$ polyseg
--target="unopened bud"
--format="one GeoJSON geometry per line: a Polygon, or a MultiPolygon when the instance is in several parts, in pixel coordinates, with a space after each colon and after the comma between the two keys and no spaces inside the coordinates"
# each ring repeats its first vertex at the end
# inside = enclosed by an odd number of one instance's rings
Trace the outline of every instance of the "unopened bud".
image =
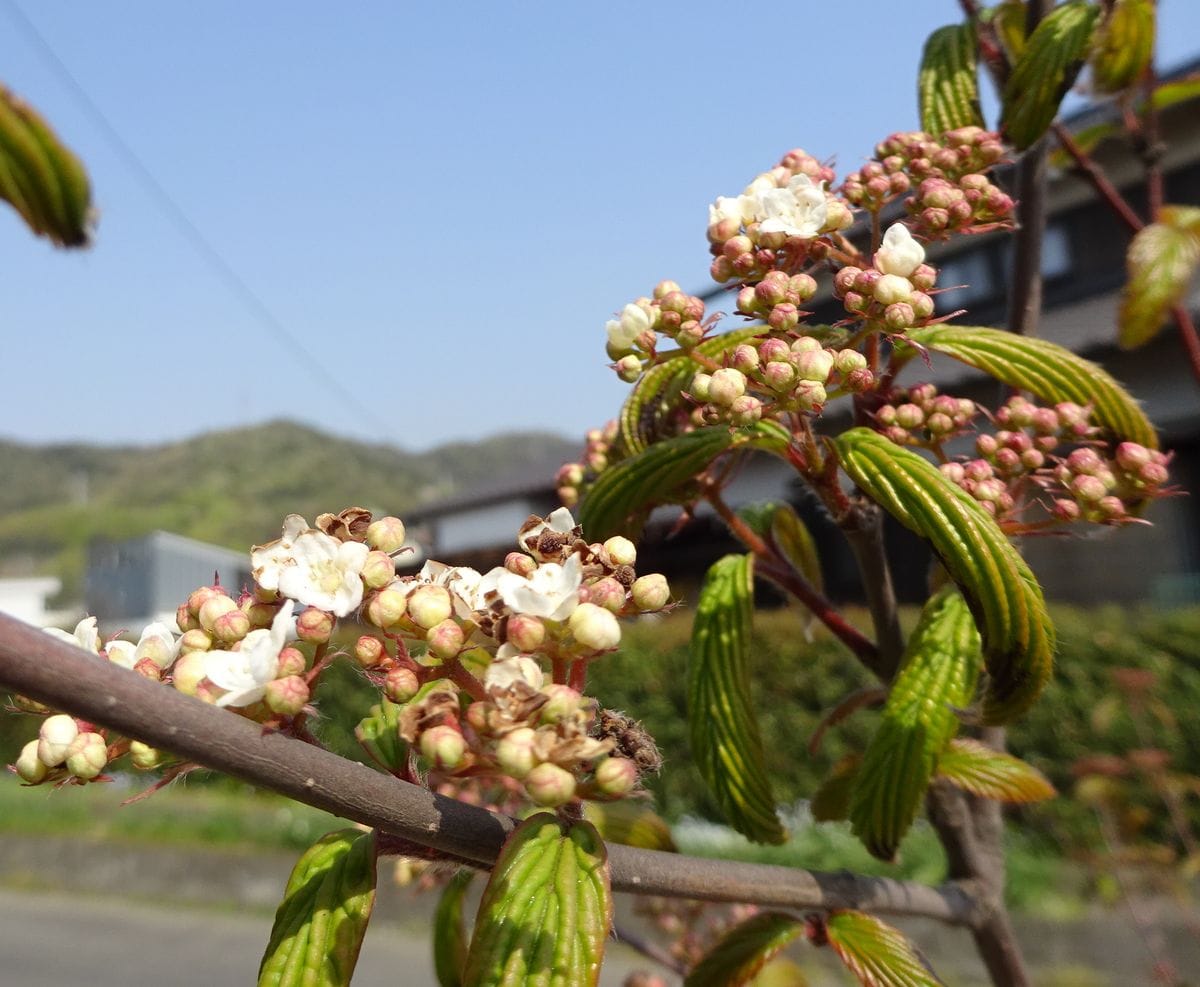
{"type": "Polygon", "coordinates": [[[200,608],[198,617],[201,628],[212,634],[216,620],[223,614],[238,610],[237,604],[232,598],[222,595],[212,595],[207,598],[200,608]]]}
{"type": "Polygon", "coordinates": [[[422,584],[409,592],[407,600],[408,616],[418,626],[427,630],[447,619],[453,612],[450,594],[445,587],[431,584],[422,584]]]}
{"type": "Polygon", "coordinates": [[[100,775],[107,763],[107,745],[103,737],[99,733],[87,732],[76,735],[67,752],[65,766],[72,775],[83,780],[91,780],[100,775]]]}
{"type": "Polygon", "coordinates": [[[38,755],[40,740],[31,740],[23,746],[14,765],[16,772],[21,779],[28,784],[39,784],[46,776],[49,770],[46,764],[38,755]]]}
{"type": "Polygon", "coordinates": [[[200,611],[204,603],[209,599],[215,596],[227,596],[220,587],[209,586],[205,586],[195,589],[189,596],[187,602],[187,606],[191,614],[198,617],[200,611]]]}
{"type": "Polygon", "coordinates": [[[159,750],[139,741],[131,741],[129,752],[132,765],[139,770],[147,771],[156,769],[164,762],[164,756],[159,750]]]}
{"type": "Polygon", "coordinates": [[[848,375],[856,370],[863,369],[868,366],[868,362],[864,354],[856,350],[850,349],[844,349],[837,352],[834,357],[833,366],[841,375],[848,375]]]}
{"type": "Polygon", "coordinates": [[[53,767],[60,765],[66,760],[71,746],[80,733],[75,719],[66,714],[57,714],[44,721],[39,730],[38,757],[46,766],[53,767]]]}
{"type": "Polygon", "coordinates": [[[550,807],[562,805],[571,799],[575,793],[576,783],[575,778],[569,772],[555,764],[545,763],[536,766],[528,774],[524,780],[526,790],[530,798],[537,804],[550,807]]]}
{"type": "Polygon", "coordinates": [[[363,668],[370,668],[376,666],[382,661],[386,654],[385,644],[378,638],[370,635],[363,635],[356,640],[353,654],[356,660],[363,668]]]}
{"type": "Polygon", "coordinates": [[[388,671],[384,681],[384,692],[390,700],[396,703],[405,703],[412,699],[419,690],[420,684],[416,675],[410,668],[399,666],[388,671]]]}
{"type": "Polygon", "coordinates": [[[426,640],[430,653],[439,658],[445,660],[455,657],[463,648],[465,641],[465,636],[462,628],[452,617],[441,621],[427,631],[426,640]]]}
{"type": "Polygon", "coordinates": [[[381,589],[393,582],[396,577],[396,571],[395,562],[391,556],[381,550],[374,550],[367,554],[360,575],[366,588],[370,590],[381,589]]]}
{"type": "Polygon", "coordinates": [[[746,387],[746,378],[741,372],[732,368],[723,368],[712,373],[708,388],[709,394],[708,399],[716,404],[728,407],[737,398],[744,394],[746,387]]]}
{"type": "Polygon", "coordinates": [[[729,408],[730,423],[737,426],[745,426],[753,424],[761,419],[763,410],[763,404],[761,400],[751,395],[743,395],[734,399],[729,408]]]}
{"type": "Polygon", "coordinates": [[[213,640],[211,636],[203,630],[199,628],[185,632],[180,641],[180,655],[185,655],[196,652],[205,652],[212,650],[213,640]]]}
{"type": "Polygon", "coordinates": [[[388,516],[372,522],[368,527],[366,533],[366,543],[372,549],[389,555],[403,547],[406,537],[405,525],[399,518],[388,516]]]}
{"type": "Polygon", "coordinates": [[[286,676],[301,675],[307,670],[307,661],[303,653],[295,647],[284,647],[279,654],[276,675],[281,678],[286,676]]]}
{"type": "Polygon", "coordinates": [[[835,357],[831,352],[823,349],[811,349],[794,353],[792,361],[796,367],[797,375],[800,379],[824,384],[828,379],[833,368],[835,357]]]}
{"type": "Polygon", "coordinates": [[[526,578],[530,577],[537,568],[537,562],[528,555],[520,552],[510,552],[505,556],[504,569],[526,578]]]}
{"type": "Polygon", "coordinates": [[[638,778],[637,766],[633,760],[620,757],[608,757],[596,767],[594,779],[597,789],[603,794],[614,797],[627,795],[636,785],[638,778]]]}
{"type": "Polygon", "coordinates": [[[523,653],[531,653],[536,651],[545,639],[545,626],[539,618],[530,615],[516,614],[509,618],[506,627],[506,641],[523,653]]]}
{"type": "Polygon", "coordinates": [[[293,716],[301,712],[310,699],[310,691],[305,679],[298,675],[292,675],[276,679],[267,684],[264,698],[269,709],[276,714],[293,716]]]}
{"type": "Polygon", "coordinates": [[[461,732],[448,724],[441,724],[424,731],[420,737],[420,749],[425,758],[436,768],[452,771],[462,763],[466,752],[466,742],[461,732]]]}
{"type": "Polygon", "coordinates": [[[198,686],[205,677],[206,652],[197,650],[185,653],[172,665],[172,684],[175,689],[185,695],[194,696],[197,692],[198,686]]]}
{"type": "Polygon", "coordinates": [[[541,709],[540,715],[541,723],[554,724],[572,715],[579,710],[583,697],[579,692],[565,685],[559,684],[552,684],[544,687],[541,691],[549,699],[541,709]]]}
{"type": "Polygon", "coordinates": [[[921,408],[911,403],[901,404],[896,409],[896,423],[902,428],[909,430],[915,429],[925,424],[925,415],[921,408]]]}
{"type": "Polygon", "coordinates": [[[364,613],[366,620],[371,624],[384,630],[394,626],[404,617],[407,609],[407,594],[395,585],[380,590],[369,597],[364,613]]]}
{"type": "Polygon", "coordinates": [[[243,610],[236,608],[220,614],[213,623],[211,630],[212,637],[224,644],[231,644],[241,640],[251,631],[251,622],[249,617],[243,610]]]}
{"type": "Polygon", "coordinates": [[[634,606],[641,612],[650,612],[660,610],[667,605],[670,599],[670,587],[665,576],[658,573],[651,573],[638,578],[631,586],[631,595],[634,606]]]}
{"type": "Polygon", "coordinates": [[[242,607],[250,622],[251,629],[260,629],[269,628],[278,612],[278,608],[269,603],[257,600],[252,597],[244,601],[242,607]]]}
{"type": "Polygon", "coordinates": [[[183,603],[177,608],[176,615],[176,622],[178,629],[182,633],[200,626],[197,617],[190,610],[187,603],[183,603]]]}
{"type": "Polygon", "coordinates": [[[527,726],[512,731],[504,736],[497,745],[496,750],[497,763],[505,773],[518,780],[524,779],[538,762],[534,752],[535,731],[527,726]]]}
{"type": "Polygon", "coordinates": [[[643,367],[641,359],[635,355],[630,354],[619,359],[615,362],[614,367],[620,380],[626,383],[635,383],[641,375],[643,367]]]}
{"type": "Polygon", "coordinates": [[[603,543],[603,550],[607,555],[612,565],[632,565],[636,560],[637,552],[633,542],[622,536],[613,536],[603,543]]]}
{"type": "Polygon", "coordinates": [[[299,640],[314,644],[323,644],[327,642],[332,634],[335,622],[333,615],[326,611],[310,606],[301,611],[296,620],[296,634],[299,640]]]}
{"type": "Polygon", "coordinates": [[[914,307],[906,302],[898,302],[889,305],[885,308],[883,318],[884,323],[891,332],[901,332],[912,327],[916,319],[914,307]]]}
{"type": "Polygon", "coordinates": [[[586,595],[585,602],[596,605],[614,613],[618,613],[624,608],[626,601],[626,587],[613,577],[605,577],[586,587],[586,595]]]}
{"type": "Polygon", "coordinates": [[[609,611],[590,603],[582,603],[573,611],[568,621],[568,626],[577,643],[587,649],[595,651],[605,651],[613,649],[619,644],[621,635],[620,626],[615,616],[609,611]]]}
{"type": "Polygon", "coordinates": [[[1079,505],[1076,501],[1064,498],[1054,500],[1052,509],[1052,513],[1056,519],[1066,522],[1072,522],[1078,520],[1082,513],[1079,505]]]}

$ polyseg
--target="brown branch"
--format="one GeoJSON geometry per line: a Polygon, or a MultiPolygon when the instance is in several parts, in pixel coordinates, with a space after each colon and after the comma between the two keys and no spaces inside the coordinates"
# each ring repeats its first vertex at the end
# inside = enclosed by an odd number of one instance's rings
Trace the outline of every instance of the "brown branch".
{"type": "Polygon", "coordinates": [[[899,666],[905,644],[891,572],[884,547],[883,534],[883,513],[877,505],[864,499],[859,501],[841,525],[857,563],[877,639],[878,660],[871,668],[884,683],[890,682],[899,666]]]}
{"type": "Polygon", "coordinates": [[[1054,122],[1052,130],[1063,148],[1072,159],[1077,169],[1099,195],[1124,223],[1131,232],[1135,233],[1144,227],[1143,220],[1137,214],[1129,203],[1089,155],[1076,143],[1067,129],[1061,122],[1054,122]]]}
{"type": "MultiPolygon", "coordinates": [[[[211,768],[477,866],[490,868],[516,821],[434,793],[275,732],[265,732],[259,724],[184,695],[96,657],[9,616],[0,613],[0,686],[211,768]]],[[[982,918],[973,896],[954,882],[935,888],[917,882],[698,858],[613,844],[608,847],[613,889],[621,891],[822,911],[843,908],[933,918],[950,924],[971,926],[982,918]]]]}

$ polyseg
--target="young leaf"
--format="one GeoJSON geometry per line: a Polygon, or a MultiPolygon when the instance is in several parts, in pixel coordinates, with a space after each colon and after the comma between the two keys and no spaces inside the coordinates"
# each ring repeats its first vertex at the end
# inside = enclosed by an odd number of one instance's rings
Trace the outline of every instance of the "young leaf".
{"type": "Polygon", "coordinates": [[[644,802],[629,800],[611,802],[585,802],[584,807],[585,818],[595,826],[604,840],[608,842],[667,852],[678,852],[669,825],[644,802]]]}
{"type": "Polygon", "coordinates": [[[1165,82],[1156,87],[1151,97],[1152,106],[1156,109],[1161,110],[1180,103],[1187,102],[1200,96],[1200,76],[1195,74],[1184,78],[1165,82]]]}
{"type": "Polygon", "coordinates": [[[823,592],[823,579],[819,555],[812,534],[790,505],[780,503],[772,514],[769,532],[771,542],[783,555],[794,569],[801,575],[819,592],[823,592]]]}
{"type": "Polygon", "coordinates": [[[0,200],[9,201],[35,234],[45,236],[58,247],[78,247],[87,245],[91,208],[91,196],[88,178],[78,158],[62,144],[40,115],[5,87],[0,86],[0,200]]]}
{"type": "Polygon", "coordinates": [[[665,437],[664,430],[672,427],[672,415],[680,406],[683,394],[702,367],[689,353],[695,353],[707,358],[718,360],[735,347],[768,331],[768,326],[760,324],[741,328],[703,341],[691,351],[682,351],[647,370],[635,383],[620,412],[619,423],[623,455],[628,456],[643,452],[647,447],[665,437]]]}
{"type": "Polygon", "coordinates": [[[1045,133],[1055,116],[1062,98],[1069,89],[1083,64],[1094,25],[1100,12],[1100,8],[1083,0],[1070,0],[1052,11],[1039,24],[1027,41],[1005,86],[1002,98],[1001,129],[1019,151],[1030,147],[1045,133]]]}
{"type": "Polygon", "coordinates": [[[858,427],[845,432],[833,442],[845,471],[867,495],[908,528],[927,540],[965,597],[982,635],[984,658],[989,677],[983,703],[983,717],[987,723],[1003,723],[1022,713],[1035,700],[1051,674],[1055,635],[1037,579],[993,519],[971,496],[945,478],[935,466],[916,453],[898,446],[868,428],[858,427]]]}
{"type": "Polygon", "coordinates": [[[468,869],[461,869],[452,877],[442,893],[435,911],[432,938],[435,971],[440,987],[465,987],[462,975],[466,960],[467,944],[463,918],[463,904],[466,891],[474,877],[474,872],[468,869]]]}
{"type": "Polygon", "coordinates": [[[708,571],[696,608],[688,667],[688,723],[690,748],[698,769],[730,824],[750,840],[780,844],[786,837],[775,813],[775,803],[764,763],[763,746],[749,692],[748,647],[753,591],[752,556],[729,555],[716,562],[708,571]]]}
{"type": "Polygon", "coordinates": [[[864,987],[944,987],[943,982],[933,973],[912,944],[898,930],[867,914],[851,910],[836,910],[828,915],[824,929],[828,944],[864,987]]]}
{"type": "Polygon", "coordinates": [[[376,881],[375,834],[351,828],[326,834],[303,854],[290,876],[259,971],[258,987],[346,987],[351,979],[374,902],[376,881]]]}
{"type": "Polygon", "coordinates": [[[1116,0],[1097,30],[1090,57],[1093,83],[1099,92],[1112,93],[1125,89],[1138,81],[1146,70],[1153,55],[1155,36],[1155,5],[1153,0],[1116,0]]]}
{"type": "Polygon", "coordinates": [[[358,742],[374,761],[387,771],[397,771],[403,763],[407,753],[407,747],[397,734],[401,707],[384,697],[381,703],[371,707],[367,716],[362,719],[355,729],[355,736],[358,742]]]}
{"type": "Polygon", "coordinates": [[[907,339],[926,349],[944,354],[987,373],[1003,383],[1026,390],[1049,402],[1069,401],[1093,407],[1093,419],[1112,433],[1115,439],[1132,441],[1157,449],[1158,439],[1153,427],[1132,397],[1102,368],[1053,343],[996,329],[942,324],[910,332],[907,339]]]}
{"type": "Polygon", "coordinates": [[[866,748],[852,797],[849,816],[854,832],[873,855],[886,861],[893,860],[900,843],[912,823],[938,761],[938,755],[958,729],[957,709],[966,708],[974,692],[980,661],[980,640],[973,618],[962,596],[950,585],[928,599],[917,626],[911,634],[903,661],[894,681],[877,730],[866,748]]]}
{"type": "Polygon", "coordinates": [[[604,471],[585,495],[580,508],[580,522],[589,538],[602,540],[612,535],[636,530],[638,523],[629,523],[631,518],[645,513],[654,505],[672,502],[693,477],[704,470],[719,455],[733,448],[760,448],[782,450],[788,442],[786,431],[776,423],[763,421],[744,429],[736,430],[723,426],[700,429],[655,443],[637,455],[622,461],[604,471]]]}
{"type": "Polygon", "coordinates": [[[684,981],[684,987],[739,987],[748,983],[773,956],[805,931],[805,922],[791,915],[772,912],[762,912],[744,921],[727,932],[690,971],[684,981]]]}
{"type": "Polygon", "coordinates": [[[918,96],[922,129],[934,136],[965,126],[985,126],[979,102],[977,70],[976,31],[971,23],[963,23],[939,28],[930,35],[924,46],[918,78],[918,96]]]}
{"type": "Polygon", "coordinates": [[[1199,212],[1193,207],[1166,207],[1161,210],[1157,221],[1141,229],[1130,242],[1126,258],[1128,279],[1123,291],[1118,319],[1118,342],[1123,348],[1132,349],[1141,346],[1156,336],[1172,307],[1180,302],[1200,263],[1200,237],[1193,222],[1189,222],[1189,214],[1199,212]]]}
{"type": "Polygon", "coordinates": [[[1028,803],[1052,798],[1056,793],[1054,787],[1042,773],[1025,762],[1009,754],[997,751],[975,740],[962,738],[953,740],[938,758],[937,774],[960,788],[980,797],[1012,803],[1028,803]]]}
{"type": "Polygon", "coordinates": [[[1015,63],[1023,53],[1027,39],[1026,31],[1027,19],[1027,11],[1023,0],[1003,0],[1000,4],[990,9],[990,21],[1010,63],[1015,63]]]}
{"type": "Polygon", "coordinates": [[[584,987],[596,985],[613,912],[606,849],[594,827],[587,823],[565,824],[549,813],[538,813],[525,820],[508,838],[486,886],[480,904],[462,978],[470,987],[584,987]]]}

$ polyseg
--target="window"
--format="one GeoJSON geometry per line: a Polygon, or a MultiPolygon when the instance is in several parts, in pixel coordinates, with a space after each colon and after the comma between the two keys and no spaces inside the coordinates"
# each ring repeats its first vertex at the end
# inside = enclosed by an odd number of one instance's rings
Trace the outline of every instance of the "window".
{"type": "Polygon", "coordinates": [[[942,314],[973,305],[991,298],[997,292],[993,267],[987,249],[976,249],[949,258],[940,268],[936,287],[943,290],[935,296],[936,310],[942,314]]]}

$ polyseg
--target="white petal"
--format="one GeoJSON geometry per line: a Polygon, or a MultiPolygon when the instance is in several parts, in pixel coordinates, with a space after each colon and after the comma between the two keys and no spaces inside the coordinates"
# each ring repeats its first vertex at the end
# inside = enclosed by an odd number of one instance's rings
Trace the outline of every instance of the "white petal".
{"type": "Polygon", "coordinates": [[[131,643],[119,640],[108,642],[105,652],[110,662],[126,669],[132,669],[137,661],[135,646],[131,643]]]}

